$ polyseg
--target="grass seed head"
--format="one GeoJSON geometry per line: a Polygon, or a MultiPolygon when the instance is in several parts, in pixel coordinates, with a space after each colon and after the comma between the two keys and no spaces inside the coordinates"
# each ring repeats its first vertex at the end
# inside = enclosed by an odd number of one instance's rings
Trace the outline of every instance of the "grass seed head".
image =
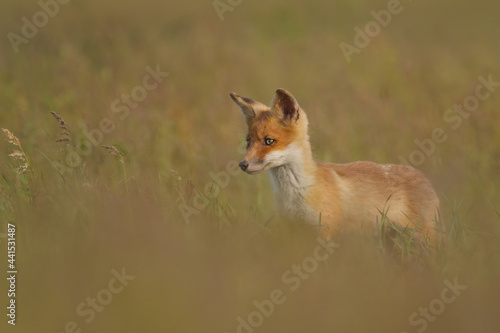
{"type": "Polygon", "coordinates": [[[7,138],[7,141],[12,144],[18,147],[21,145],[19,139],[11,132],[8,129],[2,128],[2,130],[7,138]]]}
{"type": "Polygon", "coordinates": [[[71,142],[71,137],[69,129],[67,127],[65,122],[63,118],[55,112],[51,110],[51,113],[58,122],[62,130],[58,135],[59,138],[56,141],[56,143],[60,143],[65,144],[66,147],[72,150],[74,150],[74,146],[71,142]]]}
{"type": "Polygon", "coordinates": [[[19,139],[11,132],[8,129],[2,128],[2,130],[7,138],[7,141],[11,144],[19,148],[19,150],[13,150],[8,156],[15,160],[18,160],[21,164],[15,169],[18,174],[23,174],[27,172],[32,171],[31,164],[28,157],[25,153],[22,147],[19,139]]]}

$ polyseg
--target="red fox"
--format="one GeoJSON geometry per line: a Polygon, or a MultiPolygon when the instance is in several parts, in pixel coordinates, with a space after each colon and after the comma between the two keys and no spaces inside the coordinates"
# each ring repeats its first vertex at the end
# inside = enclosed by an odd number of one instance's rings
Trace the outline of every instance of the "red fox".
{"type": "Polygon", "coordinates": [[[259,102],[230,92],[230,97],[239,107],[245,118],[248,129],[246,154],[239,165],[242,170],[251,175],[267,170],[270,175],[280,214],[293,219],[298,219],[312,225],[321,225],[321,235],[329,240],[341,231],[370,226],[374,231],[383,214],[396,227],[407,228],[414,231],[416,238],[431,245],[435,242],[436,222],[439,212],[439,201],[429,180],[419,171],[412,167],[392,164],[383,165],[365,161],[341,164],[319,162],[313,159],[308,133],[308,121],[307,116],[291,93],[283,89],[278,89],[269,107],[259,102]]]}

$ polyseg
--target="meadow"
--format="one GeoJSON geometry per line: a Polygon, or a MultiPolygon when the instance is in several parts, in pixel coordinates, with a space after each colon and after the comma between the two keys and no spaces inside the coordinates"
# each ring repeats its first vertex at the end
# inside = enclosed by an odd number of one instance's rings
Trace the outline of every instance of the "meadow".
{"type": "Polygon", "coordinates": [[[312,1],[123,1],[3,0],[0,4],[0,129],[0,220],[0,257],[2,274],[8,277],[8,225],[15,225],[16,253],[16,326],[8,324],[9,281],[0,282],[1,332],[245,332],[497,332],[500,324],[500,129],[499,4],[491,1],[372,0],[312,1]],[[342,163],[360,160],[412,164],[429,177],[441,201],[441,222],[446,228],[446,239],[433,255],[414,251],[404,239],[396,239],[395,250],[383,244],[383,238],[361,232],[336,239],[334,246],[319,242],[314,228],[289,223],[276,215],[271,184],[266,174],[250,176],[234,168],[243,156],[246,130],[242,115],[227,95],[232,91],[267,104],[278,87],[291,91],[308,114],[312,147],[317,160],[342,163]]]}

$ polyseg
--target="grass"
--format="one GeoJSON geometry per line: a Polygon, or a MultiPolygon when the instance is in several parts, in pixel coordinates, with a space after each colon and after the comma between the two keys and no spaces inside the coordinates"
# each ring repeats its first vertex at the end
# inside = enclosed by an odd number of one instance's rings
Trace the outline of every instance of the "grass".
{"type": "MultiPolygon", "coordinates": [[[[440,297],[446,280],[469,286],[426,327],[426,332],[493,332],[498,325],[500,258],[500,176],[499,88],[454,130],[443,118],[445,112],[474,92],[480,75],[499,81],[496,4],[480,1],[403,2],[404,10],[348,64],[338,46],[342,41],[353,43],[355,25],[361,27],[372,19],[369,11],[387,8],[387,1],[244,1],[220,21],[210,1],[175,2],[103,0],[68,3],[15,54],[7,38],[0,40],[0,127],[9,130],[0,142],[0,236],[7,234],[7,222],[16,224],[18,279],[18,332],[62,332],[72,320],[85,332],[237,332],[238,317],[246,318],[276,289],[282,290],[286,299],[254,332],[416,332],[421,326],[411,326],[408,317],[440,297]],[[338,163],[360,160],[397,164],[418,148],[414,141],[431,138],[433,129],[441,127],[448,137],[418,167],[430,178],[441,200],[441,221],[446,230],[446,240],[434,255],[413,249],[409,230],[393,230],[382,209],[380,222],[393,239],[361,232],[337,239],[339,247],[291,291],[282,274],[315,256],[317,229],[282,221],[275,213],[271,186],[266,175],[251,176],[230,172],[231,162],[240,161],[245,137],[245,122],[227,94],[231,91],[265,102],[281,87],[291,91],[308,114],[315,158],[338,163]],[[76,312],[79,305],[108,287],[113,271],[123,269],[135,278],[88,322],[76,312]],[[124,98],[138,93],[150,66],[170,74],[143,98],[128,105],[124,98]],[[191,207],[188,220],[178,207],[182,204],[191,207]],[[211,185],[214,177],[220,177],[217,196],[217,188],[211,185]]],[[[40,9],[36,2],[5,1],[0,4],[0,31],[20,33],[23,15],[30,18],[40,9]]],[[[0,237],[0,260],[6,262],[6,240],[0,237]]],[[[0,299],[6,300],[7,283],[3,283],[0,299]]]]}

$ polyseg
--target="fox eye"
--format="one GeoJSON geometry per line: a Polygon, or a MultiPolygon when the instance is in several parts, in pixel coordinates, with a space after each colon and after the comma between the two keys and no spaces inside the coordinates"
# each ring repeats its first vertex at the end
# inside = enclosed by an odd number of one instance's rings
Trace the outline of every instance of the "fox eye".
{"type": "Polygon", "coordinates": [[[268,138],[266,139],[265,140],[265,144],[269,146],[270,145],[272,145],[275,141],[274,139],[268,138]]]}
{"type": "Polygon", "coordinates": [[[247,145],[246,145],[248,149],[250,143],[250,139],[248,138],[247,137],[246,142],[247,145]]]}

